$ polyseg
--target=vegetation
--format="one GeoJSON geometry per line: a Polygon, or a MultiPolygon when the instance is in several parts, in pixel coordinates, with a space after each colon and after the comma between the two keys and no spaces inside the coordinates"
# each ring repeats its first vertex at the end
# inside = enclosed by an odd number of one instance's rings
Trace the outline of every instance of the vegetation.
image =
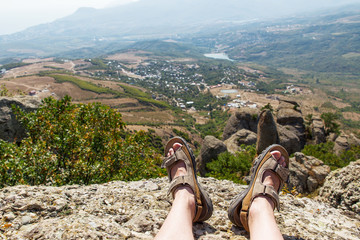
{"type": "Polygon", "coordinates": [[[19,145],[0,141],[0,186],[23,184],[35,185],[40,184],[62,185],[67,184],[84,184],[101,183],[113,180],[135,180],[160,176],[165,172],[159,167],[161,160],[157,150],[153,148],[148,133],[141,131],[132,134],[126,131],[120,113],[106,106],[96,103],[86,105],[82,104],[72,104],[69,96],[57,101],[52,98],[44,99],[42,105],[36,112],[26,113],[17,108],[14,110],[19,120],[27,128],[28,136],[19,145]]]}
{"type": "Polygon", "coordinates": [[[243,176],[247,176],[251,167],[252,162],[255,156],[256,152],[255,146],[251,145],[245,146],[247,145],[242,145],[241,147],[244,151],[238,152],[234,155],[228,152],[221,153],[216,160],[209,162],[206,167],[209,171],[206,176],[216,178],[221,180],[224,179],[230,180],[236,183],[244,183],[242,179],[243,176]]]}
{"type": "Polygon", "coordinates": [[[351,162],[356,160],[360,158],[360,146],[352,146],[350,149],[343,152],[338,156],[335,154],[333,150],[334,146],[334,142],[325,142],[327,143],[322,143],[315,145],[305,145],[304,149],[301,151],[306,155],[313,156],[323,161],[325,164],[330,166],[331,170],[335,170],[337,168],[341,168],[346,166],[351,162]]]}
{"type": "Polygon", "coordinates": [[[7,70],[24,66],[28,65],[31,63],[18,62],[16,63],[10,63],[2,65],[1,68],[3,68],[7,70]]]}
{"type": "Polygon", "coordinates": [[[220,138],[222,137],[222,133],[227,121],[230,117],[230,113],[228,111],[216,110],[212,110],[209,115],[210,119],[206,124],[197,124],[195,125],[196,129],[200,132],[202,138],[203,138],[208,135],[211,135],[220,138]]]}
{"type": "Polygon", "coordinates": [[[321,114],[321,118],[323,119],[325,127],[326,133],[327,134],[331,133],[331,132],[339,134],[340,133],[339,129],[340,125],[338,123],[334,122],[339,119],[338,115],[330,112],[326,112],[321,114]]]}

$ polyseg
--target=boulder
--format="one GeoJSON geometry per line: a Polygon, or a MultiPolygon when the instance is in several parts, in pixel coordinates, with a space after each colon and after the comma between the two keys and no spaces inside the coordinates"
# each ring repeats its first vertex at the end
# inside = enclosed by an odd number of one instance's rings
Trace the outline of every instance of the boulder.
{"type": "Polygon", "coordinates": [[[236,133],[232,135],[229,139],[225,140],[224,143],[226,146],[228,151],[234,154],[235,153],[242,150],[240,146],[243,145],[241,144],[248,145],[256,144],[257,138],[256,134],[255,133],[251,131],[246,129],[241,129],[243,130],[240,130],[236,133]]]}
{"type": "Polygon", "coordinates": [[[276,123],[270,110],[263,110],[260,114],[259,116],[257,128],[257,134],[256,151],[258,155],[269,146],[273,144],[277,144],[280,142],[277,128],[276,123]]]}
{"type": "Polygon", "coordinates": [[[358,161],[352,162],[347,166],[343,168],[335,170],[329,174],[325,180],[324,186],[320,188],[318,199],[330,203],[334,207],[354,212],[360,216],[360,158],[358,161]]]}
{"type": "Polygon", "coordinates": [[[335,154],[339,155],[342,152],[346,150],[350,149],[350,145],[348,141],[348,136],[343,134],[339,136],[338,136],[335,141],[334,150],[335,154]]]}
{"type": "Polygon", "coordinates": [[[326,136],[325,131],[324,124],[321,118],[315,117],[312,118],[311,128],[312,138],[314,142],[314,144],[318,144],[326,142],[326,136]]]}
{"type": "Polygon", "coordinates": [[[213,136],[206,136],[204,139],[198,158],[196,160],[199,173],[203,176],[206,174],[206,164],[217,158],[218,155],[223,152],[227,151],[227,147],[226,146],[222,141],[218,139],[213,136]]]}
{"type": "Polygon", "coordinates": [[[246,129],[256,133],[257,131],[257,126],[258,110],[254,109],[241,109],[241,110],[233,114],[229,119],[224,129],[223,136],[223,140],[225,140],[229,138],[234,134],[240,130],[242,129],[246,129]]]}
{"type": "Polygon", "coordinates": [[[301,151],[302,150],[302,146],[301,141],[300,141],[298,136],[296,135],[294,131],[296,131],[290,126],[283,126],[278,124],[277,127],[278,133],[279,135],[280,145],[282,145],[288,152],[290,154],[301,151]]]}
{"type": "Polygon", "coordinates": [[[300,145],[301,149],[304,147],[306,142],[305,131],[304,119],[303,119],[299,104],[295,102],[291,101],[283,101],[285,100],[281,101],[278,107],[276,115],[277,121],[277,123],[283,126],[286,126],[288,130],[292,131],[298,138],[300,145]]]}
{"type": "Polygon", "coordinates": [[[0,138],[6,141],[12,142],[15,141],[21,142],[19,141],[26,136],[25,130],[17,120],[12,110],[12,105],[16,106],[25,111],[32,111],[36,110],[39,106],[41,102],[36,98],[28,96],[22,96],[20,97],[0,97],[0,138]]]}
{"type": "Polygon", "coordinates": [[[326,177],[330,172],[330,167],[326,165],[320,160],[316,158],[311,156],[307,156],[300,152],[296,152],[294,157],[290,159],[290,167],[289,165],[290,174],[289,189],[296,187],[297,192],[302,193],[310,193],[314,191],[321,186],[324,182],[326,177]]]}

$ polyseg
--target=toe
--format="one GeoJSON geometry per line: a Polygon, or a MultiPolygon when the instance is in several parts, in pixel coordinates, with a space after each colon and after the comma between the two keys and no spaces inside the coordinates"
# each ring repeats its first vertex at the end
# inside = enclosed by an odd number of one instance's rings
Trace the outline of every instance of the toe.
{"type": "Polygon", "coordinates": [[[272,151],[271,153],[276,160],[279,160],[281,157],[281,153],[278,151],[272,151]]]}
{"type": "Polygon", "coordinates": [[[168,154],[167,152],[167,157],[168,157],[174,154],[174,149],[172,148],[170,148],[168,154]]]}
{"type": "Polygon", "coordinates": [[[179,150],[177,149],[181,148],[182,145],[179,143],[175,143],[173,146],[174,151],[179,150]]]}

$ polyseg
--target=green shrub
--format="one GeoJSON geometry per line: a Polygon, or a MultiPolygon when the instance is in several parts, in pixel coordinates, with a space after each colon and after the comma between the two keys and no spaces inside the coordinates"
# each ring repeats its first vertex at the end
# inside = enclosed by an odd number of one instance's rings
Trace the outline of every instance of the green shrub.
{"type": "Polygon", "coordinates": [[[28,131],[28,137],[21,142],[20,146],[10,143],[0,142],[0,167],[1,171],[0,186],[20,184],[51,184],[55,185],[74,184],[84,184],[101,183],[113,180],[138,180],[144,178],[157,177],[164,174],[163,170],[159,168],[161,162],[160,156],[151,145],[149,135],[143,131],[132,134],[126,132],[124,123],[121,118],[121,114],[107,106],[98,103],[86,104],[71,104],[71,97],[67,96],[58,101],[52,98],[46,98],[36,112],[26,113],[14,108],[15,114],[28,131]]]}
{"type": "Polygon", "coordinates": [[[305,155],[313,156],[321,160],[333,170],[347,166],[350,162],[354,161],[360,158],[360,146],[353,146],[348,150],[344,151],[338,156],[335,154],[333,150],[334,146],[334,142],[325,142],[327,143],[322,143],[315,145],[306,145],[302,151],[305,155]]]}
{"type": "Polygon", "coordinates": [[[255,145],[248,146],[242,145],[241,148],[245,150],[238,152],[234,155],[228,152],[221,153],[216,160],[209,162],[206,166],[209,171],[206,175],[208,177],[213,177],[221,180],[224,179],[230,180],[236,183],[243,183],[242,177],[248,175],[253,160],[255,156],[256,152],[255,145]]]}
{"type": "Polygon", "coordinates": [[[174,128],[172,130],[175,134],[175,135],[179,136],[183,138],[188,142],[190,143],[192,142],[190,136],[188,135],[189,134],[180,130],[178,130],[174,128]]]}

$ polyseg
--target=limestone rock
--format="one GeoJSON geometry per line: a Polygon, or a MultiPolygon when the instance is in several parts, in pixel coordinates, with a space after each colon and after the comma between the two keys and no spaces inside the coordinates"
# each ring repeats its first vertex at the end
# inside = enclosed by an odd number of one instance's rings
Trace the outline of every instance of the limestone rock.
{"type": "Polygon", "coordinates": [[[352,162],[347,166],[343,168],[335,170],[329,174],[325,181],[324,186],[320,188],[319,195],[319,199],[325,201],[329,202],[333,206],[345,210],[349,210],[354,212],[360,215],[360,158],[358,161],[352,162]]]}
{"type": "Polygon", "coordinates": [[[302,146],[300,142],[299,137],[294,133],[294,129],[293,131],[290,126],[287,126],[277,125],[278,132],[280,141],[280,145],[282,145],[288,152],[290,154],[301,151],[302,150],[302,146]]]}
{"type": "Polygon", "coordinates": [[[246,129],[241,129],[243,130],[240,130],[236,133],[231,136],[231,137],[224,141],[224,143],[227,147],[227,150],[233,154],[239,151],[241,151],[241,147],[239,147],[243,144],[248,145],[256,144],[257,138],[257,137],[255,133],[251,131],[246,129]]]}
{"type": "Polygon", "coordinates": [[[36,110],[39,106],[40,102],[37,98],[26,96],[22,97],[18,97],[14,98],[6,97],[0,97],[0,138],[6,141],[13,142],[14,140],[19,141],[26,136],[25,130],[16,119],[15,115],[13,114],[11,106],[14,105],[25,111],[32,111],[36,110]]]}
{"type": "Polygon", "coordinates": [[[343,133],[335,139],[334,152],[338,155],[347,150],[350,149],[351,146],[360,146],[360,139],[359,139],[352,134],[348,135],[343,133]]]}
{"type": "Polygon", "coordinates": [[[256,153],[259,155],[269,146],[273,144],[279,144],[280,141],[276,124],[272,114],[270,110],[263,110],[260,114],[259,116],[257,128],[257,136],[256,149],[256,153]]]}
{"type": "Polygon", "coordinates": [[[296,148],[302,150],[306,142],[305,134],[305,130],[304,119],[303,119],[299,104],[295,102],[291,101],[283,101],[285,100],[281,101],[278,107],[276,115],[277,121],[277,123],[285,127],[298,137],[298,145],[301,145],[300,146],[296,148]]]}
{"type": "Polygon", "coordinates": [[[229,138],[234,134],[240,130],[242,129],[246,129],[256,133],[257,131],[257,125],[258,111],[255,109],[241,109],[230,117],[224,129],[223,136],[223,140],[225,140],[229,138]]]}
{"type": "Polygon", "coordinates": [[[204,176],[206,172],[206,164],[217,158],[218,155],[223,152],[227,151],[227,147],[226,146],[222,141],[218,139],[213,136],[206,136],[204,139],[203,144],[201,148],[200,153],[197,159],[196,160],[198,168],[198,170],[202,176],[204,176]]]}
{"type": "MultiPolygon", "coordinates": [[[[81,186],[77,185],[57,187],[39,186],[17,186],[0,189],[0,200],[3,204],[0,209],[0,219],[4,219],[5,215],[9,216],[11,211],[13,220],[6,222],[0,222],[0,239],[14,240],[19,239],[123,239],[153,239],[163,223],[170,209],[172,200],[165,195],[169,185],[167,177],[134,182],[126,182],[116,181],[99,185],[81,186]],[[29,209],[21,210],[13,210],[17,201],[5,201],[10,196],[16,196],[18,201],[35,203],[42,202],[42,210],[29,209]],[[160,187],[155,190],[148,190],[143,187],[134,186],[145,186],[149,181],[160,187]],[[66,207],[59,211],[53,211],[50,207],[66,202],[66,207]],[[27,195],[21,195],[20,192],[27,192],[27,195]]],[[[349,217],[342,209],[337,209],[321,202],[306,198],[298,198],[288,194],[280,196],[281,212],[275,212],[275,216],[285,240],[318,239],[357,239],[360,234],[359,223],[359,215],[349,217]]],[[[199,240],[212,239],[241,239],[245,240],[250,238],[246,231],[233,225],[227,217],[227,210],[232,199],[247,187],[225,180],[221,181],[211,178],[199,178],[199,180],[212,199],[214,206],[213,216],[206,222],[193,224],[194,237],[199,240]]],[[[353,196],[359,193],[354,192],[353,196]]]]}
{"type": "Polygon", "coordinates": [[[312,138],[314,140],[314,144],[318,144],[326,142],[326,138],[324,124],[321,118],[313,117],[311,126],[312,138]]]}
{"type": "Polygon", "coordinates": [[[300,193],[310,193],[314,191],[324,183],[326,177],[330,172],[330,167],[326,165],[320,160],[316,158],[311,156],[307,156],[300,152],[296,152],[294,158],[290,158],[290,179],[289,188],[291,189],[295,186],[297,191],[300,193]]]}

